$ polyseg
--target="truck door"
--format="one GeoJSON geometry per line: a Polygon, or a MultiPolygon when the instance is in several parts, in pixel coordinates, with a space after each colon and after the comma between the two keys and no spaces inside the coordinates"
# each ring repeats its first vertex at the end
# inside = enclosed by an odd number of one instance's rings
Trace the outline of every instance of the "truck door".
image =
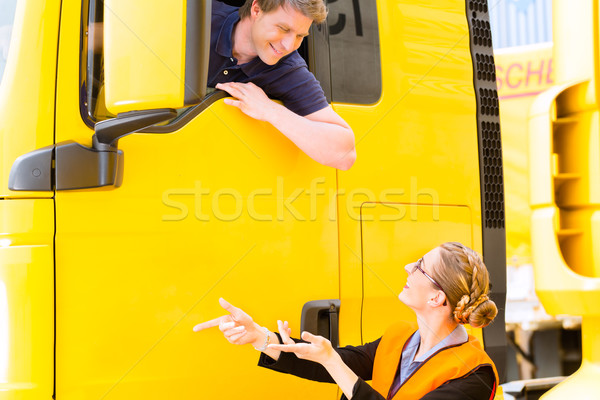
{"type": "MultiPolygon", "coordinates": [[[[223,103],[222,96],[212,94],[203,104],[179,112],[179,117],[150,133],[136,133],[118,141],[124,158],[122,186],[115,188],[92,188],[56,192],[56,391],[60,399],[201,398],[275,398],[279,393],[290,399],[305,398],[316,390],[326,398],[338,396],[336,386],[325,387],[254,367],[260,354],[248,346],[241,348],[226,343],[217,329],[193,334],[193,325],[223,314],[217,301],[220,296],[245,310],[259,323],[276,331],[276,319],[288,319],[298,336],[302,305],[310,300],[339,298],[336,208],[336,172],[311,160],[271,126],[251,119],[223,103]]],[[[63,2],[57,87],[56,120],[56,141],[73,140],[88,148],[92,144],[93,122],[105,118],[102,100],[103,58],[88,57],[89,51],[102,55],[102,17],[96,9],[104,2],[63,2]],[[90,85],[99,85],[95,98],[88,97],[90,85]],[[98,71],[87,79],[90,67],[98,71]]],[[[79,172],[76,163],[72,167],[73,175],[79,172]]],[[[150,4],[138,13],[150,12],[150,4]]],[[[57,154],[57,164],[65,161],[57,154]]]]}

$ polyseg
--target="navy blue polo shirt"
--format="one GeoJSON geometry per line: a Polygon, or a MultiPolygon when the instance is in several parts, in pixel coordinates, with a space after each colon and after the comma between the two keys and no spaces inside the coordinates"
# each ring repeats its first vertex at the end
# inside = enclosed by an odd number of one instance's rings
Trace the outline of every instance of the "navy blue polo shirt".
{"type": "Polygon", "coordinates": [[[232,35],[235,24],[239,21],[238,8],[229,6],[216,0],[212,0],[211,46],[209,63],[208,86],[215,87],[217,83],[234,82],[252,82],[262,89],[271,98],[281,100],[285,107],[297,114],[304,116],[320,110],[328,106],[324,93],[319,83],[309,70],[303,58],[295,51],[279,60],[275,65],[267,65],[257,56],[246,64],[237,65],[238,60],[232,56],[232,35]]]}

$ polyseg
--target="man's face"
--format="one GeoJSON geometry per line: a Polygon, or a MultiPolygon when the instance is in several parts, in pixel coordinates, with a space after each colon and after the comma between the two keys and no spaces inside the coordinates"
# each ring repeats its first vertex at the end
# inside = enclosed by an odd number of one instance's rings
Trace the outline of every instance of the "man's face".
{"type": "Polygon", "coordinates": [[[283,57],[298,49],[304,37],[308,35],[309,29],[313,21],[292,7],[282,7],[265,14],[255,2],[252,6],[252,15],[253,23],[251,31],[252,33],[252,42],[255,48],[257,54],[263,62],[269,65],[274,65],[283,57]]]}

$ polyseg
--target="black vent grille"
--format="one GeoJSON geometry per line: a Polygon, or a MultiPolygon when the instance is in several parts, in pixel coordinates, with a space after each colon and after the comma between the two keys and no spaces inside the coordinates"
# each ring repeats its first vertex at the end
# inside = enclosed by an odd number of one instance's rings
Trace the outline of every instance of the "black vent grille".
{"type": "Polygon", "coordinates": [[[490,282],[494,283],[489,297],[498,305],[498,313],[493,323],[483,329],[483,338],[486,351],[493,360],[497,368],[501,383],[506,377],[506,340],[504,311],[506,300],[506,247],[502,154],[498,96],[496,81],[491,32],[488,11],[488,4],[486,0],[466,0],[465,9],[470,31],[470,45],[473,67],[473,81],[477,104],[477,126],[479,145],[479,155],[482,219],[482,247],[484,260],[490,274],[490,282]]]}
{"type": "Polygon", "coordinates": [[[488,13],[488,7],[487,0],[472,0],[468,1],[469,5],[469,9],[472,13],[474,11],[476,12],[478,11],[484,13],[488,13]]]}
{"type": "Polygon", "coordinates": [[[473,21],[473,42],[478,45],[492,47],[491,28],[490,23],[486,21],[482,21],[474,18],[473,21]]]}
{"type": "MultiPolygon", "coordinates": [[[[479,112],[484,115],[493,116],[499,116],[499,102],[497,92],[496,90],[486,89],[480,88],[479,91],[480,107],[479,112]]],[[[499,123],[498,128],[499,130],[499,123]]]]}
{"type": "Polygon", "coordinates": [[[477,61],[476,70],[476,75],[478,80],[483,80],[492,82],[496,82],[496,76],[495,69],[494,60],[493,56],[480,54],[476,54],[476,63],[477,61]]]}
{"type": "Polygon", "coordinates": [[[474,72],[474,84],[477,101],[477,113],[478,133],[480,152],[480,164],[483,222],[484,228],[495,229],[505,229],[502,153],[499,117],[500,112],[496,80],[495,66],[493,54],[491,31],[488,13],[488,5],[486,0],[467,0],[467,14],[470,30],[471,48],[474,72]]]}
{"type": "Polygon", "coordinates": [[[484,217],[487,228],[504,228],[504,210],[503,187],[502,158],[500,131],[499,123],[485,122],[482,125],[482,132],[483,144],[482,142],[483,157],[488,161],[484,164],[483,183],[483,190],[485,194],[484,217]]]}

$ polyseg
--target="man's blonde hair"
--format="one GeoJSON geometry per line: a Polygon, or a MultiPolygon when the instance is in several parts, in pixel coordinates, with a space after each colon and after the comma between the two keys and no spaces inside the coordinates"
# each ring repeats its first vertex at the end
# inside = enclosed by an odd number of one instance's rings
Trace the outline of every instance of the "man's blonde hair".
{"type": "MultiPolygon", "coordinates": [[[[280,7],[284,7],[288,6],[297,10],[307,17],[312,19],[317,24],[324,22],[327,16],[327,10],[323,0],[256,0],[258,5],[262,11],[266,13],[274,11],[280,7]]],[[[250,13],[253,0],[247,0],[239,10],[240,19],[250,16],[250,13]]]]}

